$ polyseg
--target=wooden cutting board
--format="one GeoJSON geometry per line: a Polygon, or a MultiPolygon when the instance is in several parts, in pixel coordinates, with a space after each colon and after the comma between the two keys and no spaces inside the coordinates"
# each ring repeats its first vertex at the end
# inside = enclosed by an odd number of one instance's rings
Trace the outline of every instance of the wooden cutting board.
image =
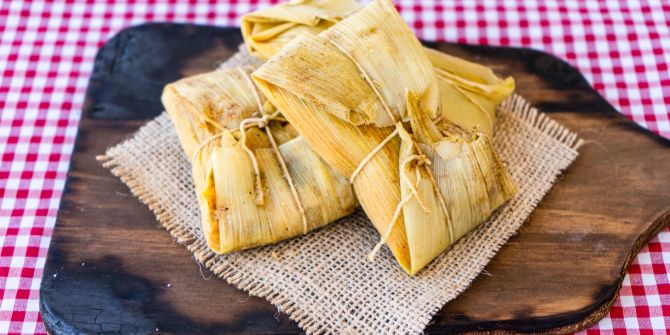
{"type": "MultiPolygon", "coordinates": [[[[100,49],[91,78],[72,162],[45,268],[40,299],[43,319],[49,332],[67,334],[101,332],[142,333],[197,333],[294,334],[302,330],[265,300],[249,296],[199,267],[186,249],[174,243],[148,210],[130,194],[129,189],[94,159],[108,147],[123,140],[162,110],[159,98],[163,85],[178,78],[214,69],[218,63],[234,53],[241,39],[237,30],[192,25],[152,24],[125,29],[100,49]]],[[[622,116],[589,86],[577,70],[560,60],[542,52],[524,49],[469,46],[441,43],[430,46],[492,66],[498,73],[515,77],[521,95],[590,142],[580,149],[580,155],[515,236],[504,247],[463,295],[446,305],[427,328],[427,333],[538,332],[570,332],[585,328],[605,315],[615,298],[629,264],[644,243],[670,222],[670,142],[654,135],[622,116]]]]}

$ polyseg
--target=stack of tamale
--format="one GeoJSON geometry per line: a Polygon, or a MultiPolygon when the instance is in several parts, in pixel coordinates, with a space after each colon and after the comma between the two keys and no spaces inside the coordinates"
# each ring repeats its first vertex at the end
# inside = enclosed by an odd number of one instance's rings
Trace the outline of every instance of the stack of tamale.
{"type": "Polygon", "coordinates": [[[220,71],[189,78],[167,86],[162,99],[175,124],[185,152],[193,159],[193,173],[208,241],[213,251],[226,252],[275,242],[317,228],[350,213],[355,205],[349,181],[362,207],[381,236],[381,241],[371,252],[371,259],[385,243],[408,274],[415,274],[464,235],[489,218],[492,213],[516,193],[516,188],[491,146],[497,105],[514,91],[513,79],[500,79],[488,68],[430,49],[423,48],[388,0],[377,0],[363,7],[352,1],[303,0],[282,4],[243,16],[242,31],[250,52],[267,62],[253,72],[248,68],[220,71]]]}

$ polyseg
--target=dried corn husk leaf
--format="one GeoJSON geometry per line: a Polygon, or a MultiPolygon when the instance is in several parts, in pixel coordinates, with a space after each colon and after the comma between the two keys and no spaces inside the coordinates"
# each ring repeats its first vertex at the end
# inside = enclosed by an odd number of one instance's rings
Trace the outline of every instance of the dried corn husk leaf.
{"type": "Polygon", "coordinates": [[[405,122],[409,120],[406,110],[406,91],[412,92],[420,96],[422,106],[431,117],[436,117],[439,106],[439,94],[437,80],[430,61],[426,56],[422,46],[411,30],[397,13],[392,1],[383,0],[373,2],[345,19],[347,23],[337,24],[319,35],[330,44],[334,45],[350,58],[372,87],[376,89],[395,119],[390,119],[388,113],[378,112],[373,121],[378,127],[393,126],[396,120],[405,122]]]}
{"type": "Polygon", "coordinates": [[[495,122],[497,106],[514,92],[515,84],[513,78],[509,76],[503,80],[495,75],[492,70],[484,66],[431,49],[426,47],[425,51],[435,68],[438,78],[441,101],[441,120],[438,124],[439,128],[448,129],[452,124],[467,130],[473,130],[485,133],[491,138],[495,122]]]}
{"type": "Polygon", "coordinates": [[[247,46],[251,54],[264,60],[269,58],[296,36],[304,32],[316,34],[326,29],[360,7],[356,1],[352,0],[300,0],[286,2],[244,15],[241,22],[241,30],[247,46]]]}
{"type": "Polygon", "coordinates": [[[329,43],[322,37],[310,34],[302,34],[290,42],[291,48],[310,49],[302,61],[289,64],[292,76],[284,76],[282,69],[275,69],[277,62],[267,64],[263,72],[268,79],[282,86],[289,86],[294,88],[292,93],[314,104],[322,105],[324,109],[341,119],[356,125],[373,123],[378,115],[386,115],[383,104],[378,98],[364,77],[360,75],[357,67],[335,46],[329,43]]]}
{"type": "Polygon", "coordinates": [[[353,191],[347,180],[338,175],[313,152],[290,124],[278,118],[269,119],[267,126],[272,137],[267,132],[254,125],[245,129],[244,145],[241,141],[240,125],[243,121],[259,114],[259,104],[262,104],[262,115],[275,114],[275,109],[257,92],[248,76],[250,68],[236,68],[216,71],[178,81],[167,86],[162,97],[165,106],[174,123],[186,154],[192,158],[192,171],[201,213],[203,230],[209,246],[214,252],[223,253],[269,244],[302,234],[325,225],[351,213],[357,205],[353,191]],[[259,170],[253,169],[255,160],[259,170]],[[287,168],[284,172],[282,161],[287,168]]]}

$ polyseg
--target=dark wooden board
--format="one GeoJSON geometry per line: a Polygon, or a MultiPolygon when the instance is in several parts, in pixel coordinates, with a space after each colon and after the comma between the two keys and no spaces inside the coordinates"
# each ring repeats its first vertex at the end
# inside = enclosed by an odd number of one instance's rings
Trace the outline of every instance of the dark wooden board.
{"type": "MultiPolygon", "coordinates": [[[[299,327],[264,299],[252,297],[199,268],[187,250],[176,244],[160,226],[147,208],[130,195],[129,189],[94,159],[110,145],[118,143],[163,109],[158,98],[163,85],[182,76],[208,71],[234,52],[241,39],[237,30],[188,25],[154,24],[125,29],[102,48],[96,58],[72,162],[46,264],[41,291],[41,312],[47,328],[51,333],[139,333],[158,332],[189,334],[194,333],[300,333],[299,327]]],[[[670,142],[645,131],[621,115],[591,88],[577,70],[555,57],[534,50],[457,45],[441,43],[433,47],[492,66],[498,73],[515,76],[520,94],[588,141],[579,157],[533,213],[518,235],[512,238],[486,268],[487,275],[481,275],[463,295],[446,305],[427,329],[427,333],[446,333],[499,331],[505,333],[532,332],[568,332],[585,328],[605,315],[617,293],[629,264],[644,243],[670,222],[670,142]]]]}

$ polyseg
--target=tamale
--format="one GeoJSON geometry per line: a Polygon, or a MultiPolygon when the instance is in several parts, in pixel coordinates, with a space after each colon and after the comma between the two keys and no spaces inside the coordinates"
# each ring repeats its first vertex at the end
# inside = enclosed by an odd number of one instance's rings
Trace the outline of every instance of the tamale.
{"type": "Polygon", "coordinates": [[[267,60],[287,43],[300,33],[307,32],[316,34],[329,27],[360,7],[356,1],[352,0],[293,0],[247,14],[242,17],[241,24],[241,30],[247,46],[251,54],[263,60],[267,60]]]}
{"type": "MultiPolygon", "coordinates": [[[[436,71],[442,104],[436,123],[441,130],[455,126],[465,129],[479,131],[492,136],[495,119],[496,107],[514,91],[514,80],[510,77],[503,79],[498,78],[489,68],[430,48],[424,48],[436,71]]],[[[325,21],[329,24],[317,24],[320,13],[332,3],[328,2],[311,1],[281,3],[269,8],[246,14],[242,20],[242,31],[247,46],[258,57],[267,60],[278,51],[293,38],[303,32],[317,34],[330,27],[337,20],[325,21]],[[257,24],[265,21],[272,22],[263,27],[257,24]],[[270,27],[282,27],[276,31],[270,27]],[[256,36],[251,31],[258,31],[256,36]]],[[[338,14],[338,20],[351,13],[358,7],[354,1],[336,2],[341,10],[335,10],[338,14]]]]}
{"type": "Polygon", "coordinates": [[[488,134],[477,131],[478,121],[460,125],[451,122],[441,133],[432,120],[440,118],[441,108],[449,101],[441,101],[439,78],[422,46],[402,20],[390,1],[376,0],[319,34],[301,33],[251,75],[270,102],[279,109],[314,151],[337,172],[350,178],[359,201],[382,238],[372,254],[385,242],[403,269],[411,274],[415,274],[467,232],[487,219],[492,212],[515,194],[516,188],[495,154],[488,134]]]}
{"type": "Polygon", "coordinates": [[[209,246],[214,252],[225,253],[268,244],[303,234],[332,222],[351,213],[357,205],[353,191],[347,180],[338,174],[320,159],[294,130],[255,88],[248,74],[254,68],[249,66],[216,71],[183,79],[165,87],[162,101],[174,124],[185,153],[191,160],[195,189],[201,212],[203,230],[209,246]]]}

